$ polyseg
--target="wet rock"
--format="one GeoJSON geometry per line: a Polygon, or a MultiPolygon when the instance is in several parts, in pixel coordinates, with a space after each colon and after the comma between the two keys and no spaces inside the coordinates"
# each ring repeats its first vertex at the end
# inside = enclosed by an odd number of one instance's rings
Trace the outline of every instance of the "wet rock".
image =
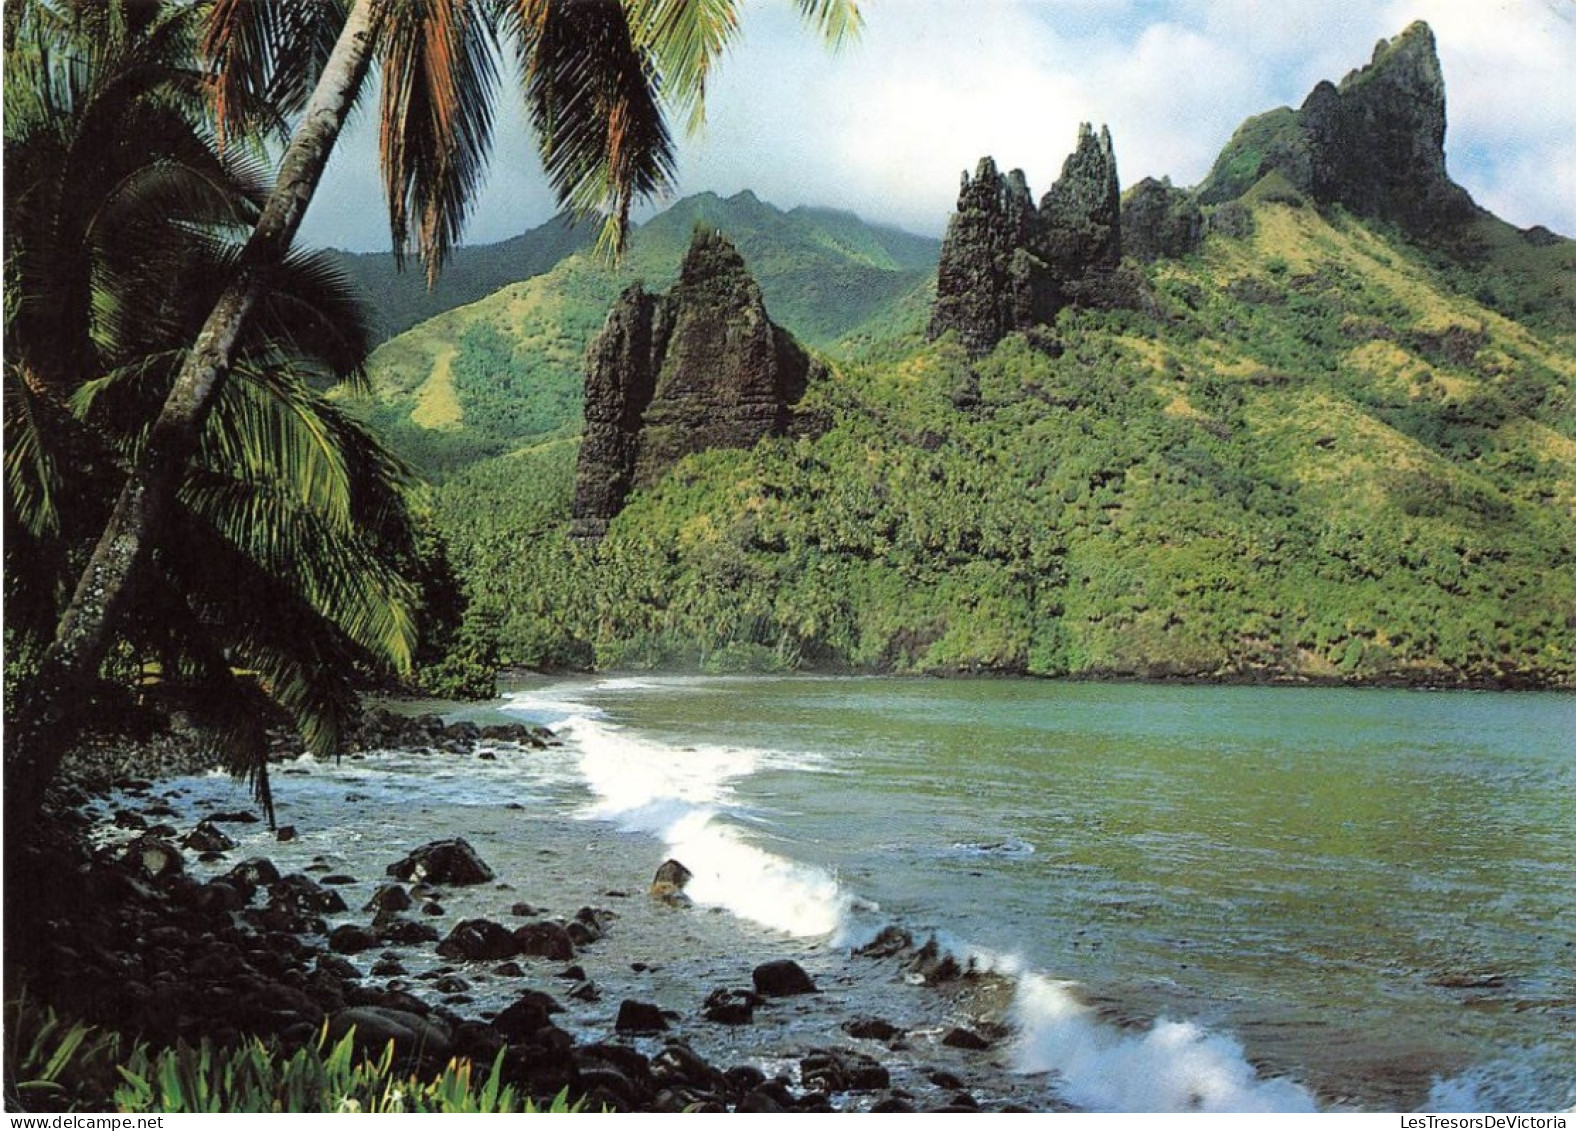
{"type": "Polygon", "coordinates": [[[282,825],[276,831],[276,838],[280,843],[294,841],[297,837],[297,828],[293,825],[282,825]]]}
{"type": "Polygon", "coordinates": [[[206,912],[228,912],[242,910],[249,901],[249,893],[233,883],[222,879],[216,879],[200,887],[192,904],[195,909],[206,912]]]}
{"type": "Polygon", "coordinates": [[[375,977],[396,977],[406,975],[409,971],[397,957],[385,956],[377,960],[371,968],[371,974],[375,977]]]}
{"type": "Polygon", "coordinates": [[[322,887],[305,874],[296,873],[284,877],[268,887],[270,908],[284,910],[296,916],[307,916],[339,913],[349,910],[342,897],[337,893],[322,887]]]}
{"type": "Polygon", "coordinates": [[[281,876],[276,866],[265,858],[257,857],[243,861],[235,866],[227,875],[230,880],[236,881],[250,890],[280,882],[281,876]]]}
{"type": "Polygon", "coordinates": [[[334,929],[329,936],[329,946],[334,952],[342,954],[354,954],[370,949],[378,944],[378,938],[366,928],[353,924],[344,924],[334,929]]]}
{"type": "Polygon", "coordinates": [[[203,820],[181,841],[184,847],[201,853],[230,851],[237,846],[237,842],[226,834],[209,820],[203,820]]]}
{"type": "Polygon", "coordinates": [[[926,985],[935,985],[958,979],[963,975],[963,970],[951,954],[942,952],[936,939],[932,937],[917,951],[907,967],[911,974],[917,975],[926,985]]]}
{"type": "Polygon", "coordinates": [[[853,954],[860,957],[879,958],[891,957],[913,949],[913,937],[906,931],[894,926],[887,926],[881,930],[871,942],[862,947],[853,950],[853,954]]]}
{"type": "Polygon", "coordinates": [[[362,909],[365,912],[373,912],[379,916],[387,916],[411,908],[413,902],[406,890],[398,884],[385,884],[379,886],[362,909]]]}
{"type": "Polygon", "coordinates": [[[380,1006],[357,1006],[339,1010],[329,1018],[330,1040],[338,1040],[354,1029],[356,1048],[376,1057],[392,1040],[397,1054],[405,1056],[424,1056],[438,1061],[448,1055],[452,1042],[451,1031],[445,1023],[435,1018],[404,1010],[380,1006]]]}
{"type": "Polygon", "coordinates": [[[469,843],[462,838],[429,842],[387,868],[387,874],[407,882],[424,881],[428,883],[458,886],[473,885],[493,880],[496,874],[483,862],[469,843]]]}
{"type": "Polygon", "coordinates": [[[443,957],[477,961],[508,959],[520,952],[514,935],[506,928],[487,919],[462,920],[437,947],[437,953],[443,957]]]}
{"type": "Polygon", "coordinates": [[[752,1022],[754,1010],[764,1000],[752,991],[720,988],[708,995],[702,1007],[702,1014],[707,1020],[726,1025],[744,1025],[752,1022]]]}
{"type": "Polygon", "coordinates": [[[184,859],[178,848],[167,840],[151,836],[143,836],[134,840],[127,845],[122,858],[141,876],[154,881],[166,880],[184,872],[184,859]]]}
{"type": "Polygon", "coordinates": [[[688,904],[688,898],[683,894],[683,890],[694,874],[681,863],[670,858],[658,867],[648,893],[654,898],[672,904],[688,904]]]}
{"type": "Polygon", "coordinates": [[[772,1091],[762,1087],[747,1093],[738,1103],[735,1109],[736,1113],[779,1113],[794,1110],[796,1105],[791,1104],[784,1105],[772,1091]]]}
{"type": "Polygon", "coordinates": [[[525,975],[525,969],[516,961],[506,961],[492,968],[492,973],[497,976],[518,978],[525,975]]]}
{"type": "Polygon", "coordinates": [[[517,917],[534,917],[542,914],[545,910],[537,907],[527,902],[515,902],[510,909],[510,915],[517,917]]]}
{"type": "Polygon", "coordinates": [[[240,810],[214,812],[206,820],[216,823],[236,823],[252,824],[260,822],[260,818],[255,812],[240,810]]]}
{"type": "Polygon", "coordinates": [[[354,877],[343,873],[331,873],[333,874],[324,875],[319,882],[326,886],[346,886],[355,884],[357,882],[354,877]]]}
{"type": "Polygon", "coordinates": [[[880,1018],[869,1016],[860,1016],[844,1021],[841,1027],[843,1031],[856,1038],[881,1041],[885,1042],[904,1035],[904,1031],[890,1022],[880,1018]]]}
{"type": "Polygon", "coordinates": [[[814,1049],[801,1060],[801,1078],[807,1087],[817,1088],[832,1094],[849,1091],[871,1091],[890,1087],[890,1076],[887,1069],[865,1054],[845,1049],[814,1049]]]}
{"type": "Polygon", "coordinates": [[[752,978],[756,992],[768,997],[787,996],[819,992],[812,979],[795,961],[783,959],[761,964],[752,971],[752,978]]]}
{"type": "Polygon", "coordinates": [[[361,973],[354,965],[342,958],[332,954],[321,954],[316,960],[316,970],[345,980],[358,981],[361,977],[361,973]]]}
{"type": "Polygon", "coordinates": [[[962,1049],[980,1051],[990,1048],[992,1042],[980,1034],[970,1029],[962,1027],[954,1027],[943,1036],[941,1042],[944,1046],[962,1049]]]}
{"type": "Polygon", "coordinates": [[[563,961],[572,960],[575,952],[573,942],[566,929],[559,924],[548,922],[529,923],[516,929],[512,934],[519,953],[524,956],[540,957],[563,961]]]}
{"type": "Polygon", "coordinates": [[[401,919],[397,919],[378,926],[379,939],[388,944],[410,946],[439,942],[441,935],[437,928],[430,923],[401,919]]]}
{"type": "Polygon", "coordinates": [[[615,1032],[630,1034],[652,1033],[666,1031],[669,1027],[660,1009],[652,1004],[626,999],[621,1003],[615,1024],[615,1032]]]}
{"type": "Polygon", "coordinates": [[[588,1003],[600,1002],[602,995],[593,982],[588,980],[580,983],[570,990],[568,996],[576,1000],[588,1003]]]}

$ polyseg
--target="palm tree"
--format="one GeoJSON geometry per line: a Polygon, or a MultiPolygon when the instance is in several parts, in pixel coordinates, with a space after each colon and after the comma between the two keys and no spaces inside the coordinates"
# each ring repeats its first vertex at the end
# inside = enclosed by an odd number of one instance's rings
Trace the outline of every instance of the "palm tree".
{"type": "MultiPolygon", "coordinates": [[[[77,5],[25,4],[6,12],[6,154],[5,493],[8,686],[49,643],[60,607],[139,450],[215,292],[235,272],[236,234],[250,229],[268,192],[250,162],[217,152],[204,130],[206,81],[193,63],[199,28],[191,9],[96,1],[77,5]]],[[[414,634],[414,588],[404,575],[416,552],[400,466],[317,390],[333,381],[358,376],[368,337],[358,308],[340,279],[314,257],[291,255],[274,267],[234,353],[231,379],[217,392],[157,533],[158,548],[139,573],[137,599],[114,626],[114,647],[131,662],[153,661],[167,682],[197,689],[187,701],[233,764],[267,790],[260,706],[265,698],[286,709],[313,749],[331,749],[354,705],[352,673],[371,662],[408,669],[414,634]]]]}
{"type": "MultiPolygon", "coordinates": [[[[27,826],[65,748],[71,691],[98,668],[159,524],[175,497],[182,469],[234,365],[237,345],[276,267],[282,262],[375,58],[382,59],[381,152],[396,252],[412,241],[432,278],[460,233],[487,155],[501,43],[512,42],[547,175],[563,202],[581,212],[604,210],[608,246],[621,247],[631,202],[671,182],[674,151],[665,115],[682,112],[692,128],[702,122],[708,78],[738,29],[739,0],[347,0],[212,0],[207,47],[213,63],[213,97],[224,130],[256,127],[255,95],[285,114],[299,107],[298,121],[269,196],[230,277],[185,358],[46,651],[6,755],[11,820],[27,826]]],[[[834,45],[858,30],[857,0],[794,0],[802,15],[834,45]]]]}

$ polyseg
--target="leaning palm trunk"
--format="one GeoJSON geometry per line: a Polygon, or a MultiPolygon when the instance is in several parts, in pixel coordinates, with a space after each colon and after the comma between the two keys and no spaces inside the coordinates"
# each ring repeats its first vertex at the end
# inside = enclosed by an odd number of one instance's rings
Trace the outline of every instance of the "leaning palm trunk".
{"type": "Polygon", "coordinates": [[[72,738],[71,721],[82,691],[96,673],[114,637],[116,622],[132,593],[160,523],[170,507],[197,438],[234,361],[237,343],[253,308],[266,289],[270,271],[284,260],[374,55],[378,7],[386,0],[356,0],[282,161],[279,176],[228,285],[221,294],[184,363],[62,617],[54,639],[46,651],[14,732],[6,737],[5,790],[8,835],[25,832],[37,818],[44,792],[72,738]]]}

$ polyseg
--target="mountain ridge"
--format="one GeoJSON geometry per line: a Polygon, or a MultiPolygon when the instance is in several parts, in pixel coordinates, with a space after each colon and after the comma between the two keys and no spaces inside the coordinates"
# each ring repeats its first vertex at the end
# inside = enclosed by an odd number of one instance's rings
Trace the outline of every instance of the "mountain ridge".
{"type": "MultiPolygon", "coordinates": [[[[1347,201],[1314,174],[1358,114],[1329,109],[1331,96],[1385,88],[1383,65],[1419,66],[1415,31],[1362,79],[1316,87],[1313,141],[1289,164],[1263,161],[1218,203],[1158,181],[1131,187],[1113,226],[1106,217],[1115,172],[1089,177],[1069,230],[1091,234],[1092,262],[1109,264],[1109,228],[1120,227],[1130,302],[1014,303],[1025,252],[1074,280],[1049,259],[1077,240],[984,238],[1006,288],[983,305],[1017,312],[982,349],[945,325],[932,337],[929,279],[876,302],[876,312],[828,344],[832,367],[806,387],[801,409],[826,425],[803,435],[767,435],[752,446],[693,451],[629,496],[594,544],[572,538],[576,427],[560,413],[557,430],[514,430],[508,454],[458,463],[433,500],[471,595],[474,622],[508,663],[534,666],[993,672],[1055,676],[1576,688],[1576,321],[1567,317],[1576,244],[1463,209],[1441,224],[1414,224],[1405,186],[1347,201]]],[[[526,365],[554,348],[569,357],[605,323],[606,287],[573,258],[472,311],[535,321],[522,336],[500,321],[491,332],[526,365]]],[[[815,268],[768,233],[784,219],[753,196],[697,198],[648,232],[648,264],[662,283],[698,220],[731,207],[751,223],[768,274],[815,287],[815,268]]],[[[1026,178],[989,168],[982,203],[1028,200],[1026,178]]],[[[1305,124],[1288,108],[1243,135],[1299,139],[1305,124]]],[[[884,255],[875,242],[832,233],[842,264],[884,255]]],[[[1425,111],[1407,129],[1434,147],[1434,118],[1425,111]]],[[[1088,163],[1095,171],[1112,148],[1090,130],[1088,163]]],[[[456,316],[443,348],[477,331],[456,316]]]]}

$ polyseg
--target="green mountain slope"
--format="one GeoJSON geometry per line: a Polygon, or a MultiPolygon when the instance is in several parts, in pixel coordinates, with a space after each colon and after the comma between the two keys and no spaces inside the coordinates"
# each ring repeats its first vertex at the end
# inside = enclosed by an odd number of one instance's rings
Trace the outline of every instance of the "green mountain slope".
{"type": "MultiPolygon", "coordinates": [[[[1443,261],[1382,225],[1249,190],[1228,235],[1217,230],[1196,255],[1146,268],[1150,299],[1142,311],[1063,313],[1050,339],[1013,336],[976,363],[951,341],[855,333],[850,358],[806,398],[832,422],[824,434],[689,457],[654,489],[636,495],[599,544],[576,544],[567,535],[575,441],[557,439],[464,469],[437,492],[437,509],[473,596],[473,613],[512,663],[785,667],[805,664],[899,670],[1576,686],[1576,352],[1569,334],[1496,301],[1452,255],[1443,261]]],[[[554,291],[518,293],[507,301],[539,313],[569,293],[563,264],[554,291]]]]}
{"type": "Polygon", "coordinates": [[[383,344],[370,361],[376,396],[366,410],[374,424],[422,471],[437,476],[557,432],[577,432],[580,424],[583,352],[619,292],[636,279],[657,290],[671,286],[696,224],[712,225],[730,235],[759,281],[771,316],[808,344],[824,345],[908,302],[927,286],[940,247],[937,241],[867,224],[847,212],[802,208],[784,213],[747,192],[725,199],[709,194],[684,199],[633,232],[627,259],[615,272],[585,253],[569,255],[544,274],[506,286],[470,305],[443,312],[383,344]]]}
{"type": "Polygon", "coordinates": [[[429,289],[419,263],[409,263],[404,271],[397,270],[392,253],[328,252],[338,267],[364,296],[373,327],[373,342],[385,341],[426,319],[485,297],[502,287],[548,271],[566,257],[589,246],[596,235],[595,225],[576,225],[561,215],[523,234],[495,244],[458,247],[435,287],[429,289]]]}

